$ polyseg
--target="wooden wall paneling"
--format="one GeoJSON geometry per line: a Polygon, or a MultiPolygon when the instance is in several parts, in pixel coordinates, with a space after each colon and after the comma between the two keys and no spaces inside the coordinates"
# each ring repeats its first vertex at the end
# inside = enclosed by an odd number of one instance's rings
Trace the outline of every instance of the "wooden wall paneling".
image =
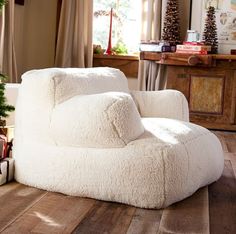
{"type": "Polygon", "coordinates": [[[223,113],[223,107],[224,89],[225,77],[209,76],[200,76],[192,75],[190,79],[190,93],[189,104],[190,112],[208,114],[218,114],[222,115],[223,113]]]}
{"type": "Polygon", "coordinates": [[[167,89],[176,89],[183,93],[187,99],[189,101],[190,92],[189,94],[190,78],[188,73],[188,69],[187,67],[183,67],[169,66],[167,72],[167,78],[168,76],[167,83],[167,89]]]}
{"type": "MultiPolygon", "coordinates": [[[[167,75],[167,88],[176,89],[182,92],[188,100],[190,109],[190,117],[193,122],[205,121],[209,119],[211,123],[214,122],[223,123],[223,121],[230,122],[229,118],[229,112],[232,108],[231,106],[232,98],[227,98],[229,95],[229,93],[225,94],[225,87],[226,73],[219,70],[208,68],[200,68],[180,66],[168,66],[167,75]],[[230,107],[223,111],[222,109],[226,108],[224,103],[225,95],[227,103],[230,107]],[[218,95],[214,90],[216,87],[218,90],[218,95]],[[217,100],[213,101],[214,97],[217,100]]],[[[228,87],[231,82],[231,80],[227,81],[228,87]]]]}
{"type": "Polygon", "coordinates": [[[203,123],[210,123],[213,128],[217,125],[221,128],[220,124],[229,126],[234,123],[234,115],[235,117],[234,106],[235,104],[233,98],[234,83],[233,70],[224,70],[217,68],[198,68],[195,67],[187,69],[190,76],[189,92],[190,94],[189,98],[190,116],[190,120],[201,125],[203,123]],[[193,87],[194,82],[197,83],[197,87],[193,87]]]}

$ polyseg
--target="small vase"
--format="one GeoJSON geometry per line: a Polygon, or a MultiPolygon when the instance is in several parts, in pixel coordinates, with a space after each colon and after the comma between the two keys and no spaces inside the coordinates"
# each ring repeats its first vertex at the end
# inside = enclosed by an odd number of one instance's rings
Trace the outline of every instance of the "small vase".
{"type": "Polygon", "coordinates": [[[110,16],[110,22],[109,33],[108,44],[105,54],[110,55],[112,54],[112,20],[113,14],[113,10],[111,7],[110,16]]]}

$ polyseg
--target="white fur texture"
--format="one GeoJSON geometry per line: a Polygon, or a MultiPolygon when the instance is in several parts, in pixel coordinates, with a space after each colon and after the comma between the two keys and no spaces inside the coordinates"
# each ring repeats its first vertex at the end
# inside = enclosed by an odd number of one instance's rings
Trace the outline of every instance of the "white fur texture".
{"type": "Polygon", "coordinates": [[[188,104],[186,99],[184,95],[180,92],[176,90],[162,90],[160,91],[152,91],[148,92],[144,91],[132,91],[131,93],[136,103],[140,113],[142,117],[163,117],[177,119],[185,121],[189,121],[189,113],[188,104]]]}
{"type": "MultiPolygon", "coordinates": [[[[26,73],[19,91],[19,95],[17,103],[15,141],[13,156],[15,160],[15,179],[22,183],[51,191],[59,192],[71,195],[90,197],[103,200],[120,202],[144,208],[162,208],[188,197],[201,187],[213,182],[219,178],[223,169],[223,155],[221,145],[218,139],[208,130],[196,125],[178,120],[162,118],[153,118],[158,115],[187,120],[189,116],[185,112],[187,108],[179,92],[173,91],[160,92],[167,97],[161,99],[167,108],[172,106],[171,110],[165,110],[163,105],[157,101],[159,92],[151,93],[135,93],[141,97],[135,99],[139,104],[140,111],[146,115],[150,112],[152,118],[143,118],[142,123],[145,130],[143,134],[139,136],[142,130],[142,126],[137,117],[134,106],[129,95],[121,94],[107,94],[103,92],[122,92],[127,93],[127,83],[122,72],[115,69],[101,68],[99,69],[50,69],[33,71],[26,73]],[[86,105],[96,106],[102,115],[110,100],[122,99],[116,105],[109,107],[113,118],[128,118],[123,127],[120,123],[121,134],[127,140],[123,147],[115,148],[103,147],[105,148],[78,147],[77,137],[80,133],[80,126],[77,127],[75,122],[79,114],[86,116],[82,112],[86,105]],[[126,113],[122,113],[122,104],[124,100],[128,107],[124,109],[126,113]],[[145,112],[145,103],[140,104],[142,100],[147,100],[146,107],[148,111],[145,112]],[[87,105],[80,102],[84,97],[87,105]],[[133,133],[128,133],[128,128],[133,129],[133,133]],[[53,128],[56,135],[51,134],[53,128]],[[74,104],[76,110],[71,110],[74,104]],[[135,130],[136,125],[140,131],[135,130]],[[73,127],[78,128],[73,132],[73,127]],[[138,137],[133,140],[133,136],[138,137]],[[99,102],[100,97],[103,101],[99,102]],[[152,103],[151,107],[147,106],[152,103]],[[86,97],[90,93],[90,97],[86,97]]],[[[88,121],[98,117],[94,115],[88,116],[88,121]]],[[[104,119],[104,126],[110,126],[104,119]]],[[[93,137],[96,138],[96,131],[93,137]]]]}
{"type": "Polygon", "coordinates": [[[53,139],[57,145],[85,147],[124,147],[128,143],[141,135],[144,131],[140,116],[133,100],[129,94],[123,93],[108,92],[108,93],[85,95],[78,95],[56,106],[52,112],[51,123],[51,134],[53,139]]]}

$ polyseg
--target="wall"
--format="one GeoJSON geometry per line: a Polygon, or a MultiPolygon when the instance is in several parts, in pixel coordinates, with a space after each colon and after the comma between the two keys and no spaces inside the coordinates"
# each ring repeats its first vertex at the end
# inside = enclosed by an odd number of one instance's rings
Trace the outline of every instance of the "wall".
{"type": "MultiPolygon", "coordinates": [[[[180,30],[181,40],[185,40],[186,34],[189,27],[189,22],[190,14],[189,16],[190,10],[190,0],[178,0],[179,8],[180,26],[180,30]]],[[[162,24],[162,28],[163,30],[164,23],[164,19],[166,11],[167,0],[164,0],[162,4],[162,17],[163,15],[162,24]]]]}
{"type": "MultiPolygon", "coordinates": [[[[202,11],[202,8],[203,0],[193,0],[192,7],[192,14],[191,29],[196,30],[200,33],[201,37],[202,36],[204,29],[204,21],[202,21],[203,17],[205,17],[202,11]]],[[[230,50],[232,49],[236,49],[236,44],[220,44],[219,42],[218,47],[218,53],[223,54],[230,54],[230,50]]],[[[224,4],[227,4],[225,1],[224,4]]]]}
{"type": "Polygon", "coordinates": [[[26,71],[32,69],[50,67],[54,65],[55,46],[56,34],[56,24],[57,4],[57,0],[25,0],[24,6],[19,5],[15,4],[15,32],[16,54],[18,73],[19,76],[26,71]]]}

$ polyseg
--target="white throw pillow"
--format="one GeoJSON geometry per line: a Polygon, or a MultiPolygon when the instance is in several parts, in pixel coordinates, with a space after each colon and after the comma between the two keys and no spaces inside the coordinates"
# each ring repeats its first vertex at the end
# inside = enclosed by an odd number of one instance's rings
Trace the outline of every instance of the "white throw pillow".
{"type": "Polygon", "coordinates": [[[51,135],[56,144],[63,146],[90,147],[123,147],[133,140],[140,136],[144,131],[140,116],[133,100],[129,94],[118,92],[108,92],[106,93],[87,95],[79,95],[55,106],[51,118],[51,135]]]}

